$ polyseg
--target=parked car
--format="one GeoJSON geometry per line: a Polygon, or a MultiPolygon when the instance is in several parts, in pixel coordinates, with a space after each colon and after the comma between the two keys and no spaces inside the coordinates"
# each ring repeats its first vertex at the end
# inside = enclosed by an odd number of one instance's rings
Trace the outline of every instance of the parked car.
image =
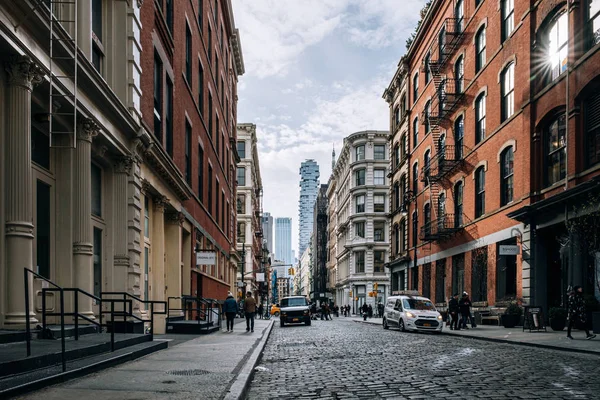
{"type": "Polygon", "coordinates": [[[311,325],[310,308],[308,300],[303,296],[291,296],[281,299],[280,306],[280,326],[283,326],[287,323],[303,323],[308,326],[311,325]]]}
{"type": "Polygon", "coordinates": [[[443,326],[442,316],[436,309],[433,303],[428,298],[416,295],[401,295],[389,297],[385,305],[383,321],[383,328],[388,330],[390,326],[396,327],[402,331],[421,331],[442,332],[443,326]]]}

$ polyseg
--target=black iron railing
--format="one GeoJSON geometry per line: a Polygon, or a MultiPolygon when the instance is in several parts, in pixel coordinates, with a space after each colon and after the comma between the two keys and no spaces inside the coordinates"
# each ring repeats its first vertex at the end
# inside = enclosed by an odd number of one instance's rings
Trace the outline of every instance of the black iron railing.
{"type": "Polygon", "coordinates": [[[430,125],[439,125],[450,116],[451,113],[455,111],[464,97],[464,91],[467,83],[465,79],[461,78],[462,79],[446,79],[442,80],[439,86],[435,97],[432,102],[430,109],[426,114],[424,110],[423,118],[428,118],[430,125]]]}
{"type": "Polygon", "coordinates": [[[425,241],[438,241],[446,239],[452,236],[459,231],[463,229],[468,220],[464,214],[443,214],[436,219],[425,223],[421,228],[420,235],[420,240],[425,241]]]}
{"type": "Polygon", "coordinates": [[[205,321],[204,327],[207,331],[216,322],[216,326],[220,326],[222,313],[220,304],[218,300],[189,296],[173,296],[167,298],[167,323],[178,320],[183,317],[184,321],[197,321],[198,325],[205,321]],[[172,302],[180,301],[179,307],[172,306],[172,302]]]}
{"type": "MultiPolygon", "coordinates": [[[[144,323],[149,323],[149,333],[151,340],[153,340],[154,326],[154,315],[166,315],[168,311],[166,301],[149,300],[145,300],[125,292],[101,292],[100,296],[103,302],[106,301],[111,301],[111,315],[123,315],[123,322],[126,323],[128,318],[144,323]],[[133,308],[133,301],[146,305],[145,310],[150,311],[150,317],[148,320],[135,315],[133,308]],[[123,303],[123,311],[119,312],[114,312],[114,303],[123,303]],[[105,296],[117,296],[122,297],[119,299],[106,299],[105,296]],[[156,310],[154,305],[163,305],[163,310],[156,310]]],[[[112,321],[112,332],[114,335],[115,327],[115,323],[112,321]]]]}
{"type": "Polygon", "coordinates": [[[422,170],[420,178],[424,182],[437,182],[447,176],[458,168],[464,161],[464,152],[465,150],[464,145],[446,145],[441,149],[439,149],[437,154],[433,157],[431,159],[428,165],[422,170]]]}
{"type": "MultiPolygon", "coordinates": [[[[438,74],[448,60],[458,48],[464,38],[466,19],[464,18],[448,18],[443,22],[439,32],[434,41],[430,47],[429,52],[430,56],[429,67],[433,74],[438,74]]],[[[425,64],[422,68],[426,68],[425,64]]]]}

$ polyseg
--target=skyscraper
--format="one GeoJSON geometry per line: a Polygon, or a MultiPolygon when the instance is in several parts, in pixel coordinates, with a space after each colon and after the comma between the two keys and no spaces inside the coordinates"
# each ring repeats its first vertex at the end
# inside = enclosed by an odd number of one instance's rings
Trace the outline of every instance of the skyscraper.
{"type": "Polygon", "coordinates": [[[266,246],[270,254],[274,253],[273,252],[273,222],[274,224],[273,218],[269,212],[265,212],[263,215],[262,222],[263,236],[265,243],[266,241],[266,246]]]}
{"type": "Polygon", "coordinates": [[[293,264],[292,253],[292,247],[291,249],[292,241],[291,236],[292,222],[291,218],[275,218],[275,260],[281,261],[285,264],[293,264]]]}
{"type": "Polygon", "coordinates": [[[300,169],[300,188],[299,211],[299,245],[298,254],[303,254],[304,250],[308,247],[311,233],[313,228],[313,223],[314,205],[317,196],[319,185],[319,166],[315,160],[310,159],[302,162],[300,169]]]}

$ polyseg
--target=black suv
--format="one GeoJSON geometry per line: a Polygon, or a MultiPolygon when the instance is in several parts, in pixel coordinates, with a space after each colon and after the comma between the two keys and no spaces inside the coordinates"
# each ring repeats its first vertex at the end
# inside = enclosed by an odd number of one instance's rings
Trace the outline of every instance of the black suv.
{"type": "Polygon", "coordinates": [[[292,296],[281,299],[280,306],[280,326],[282,327],[287,323],[303,323],[308,326],[311,325],[310,310],[309,304],[307,300],[304,296],[292,296]]]}

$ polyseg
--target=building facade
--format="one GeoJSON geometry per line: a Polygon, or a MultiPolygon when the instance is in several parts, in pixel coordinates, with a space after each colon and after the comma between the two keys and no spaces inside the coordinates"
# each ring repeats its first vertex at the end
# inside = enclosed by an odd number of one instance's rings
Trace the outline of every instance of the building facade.
{"type": "Polygon", "coordinates": [[[365,303],[375,306],[378,301],[384,302],[389,294],[389,270],[383,266],[389,261],[389,180],[388,176],[389,164],[388,131],[361,131],[344,138],[344,145],[329,182],[328,200],[330,213],[329,220],[336,226],[329,229],[330,233],[329,241],[337,241],[336,245],[329,244],[330,254],[330,277],[336,279],[328,284],[335,289],[335,303],[339,305],[352,305],[354,312],[365,303]],[[375,282],[378,286],[378,293],[373,293],[375,282]],[[335,254],[330,253],[335,249],[335,254]]]}
{"type": "MultiPolygon", "coordinates": [[[[140,17],[143,28],[141,35],[141,84],[142,90],[141,107],[143,120],[151,130],[154,146],[163,152],[164,161],[176,167],[188,194],[183,200],[183,207],[176,216],[167,218],[167,226],[178,223],[188,228],[182,239],[172,227],[166,234],[170,246],[181,248],[182,256],[167,254],[166,264],[174,271],[179,262],[186,266],[182,273],[187,281],[183,288],[183,294],[208,298],[224,298],[235,286],[238,257],[235,244],[235,226],[236,214],[233,206],[236,188],[235,175],[236,151],[237,80],[244,70],[238,31],[235,25],[230,1],[186,3],[180,7],[175,7],[172,1],[160,0],[145,3],[141,9],[140,17]],[[196,265],[195,251],[207,251],[215,254],[215,265],[196,265]]],[[[176,212],[168,204],[174,197],[160,196],[161,180],[146,180],[143,189],[144,213],[151,215],[166,206],[165,213],[176,212]]],[[[160,257],[163,250],[155,245],[155,238],[160,238],[160,234],[143,237],[143,254],[151,257],[149,262],[142,256],[144,267],[161,276],[160,257]]],[[[167,275],[168,297],[176,284],[167,275]]],[[[151,216],[149,224],[154,226],[151,216]]]]}
{"type": "Polygon", "coordinates": [[[455,0],[432,2],[404,59],[408,81],[409,178],[406,199],[409,228],[409,252],[413,263],[408,284],[442,306],[452,293],[467,291],[477,307],[502,306],[515,299],[544,307],[563,305],[568,286],[578,284],[597,294],[598,260],[595,241],[581,234],[585,231],[593,232],[597,222],[598,171],[596,114],[598,73],[594,67],[597,55],[598,4],[591,1],[568,2],[542,1],[533,4],[504,0],[499,2],[455,0]]]}
{"type": "Polygon", "coordinates": [[[314,212],[314,206],[319,188],[319,167],[315,160],[310,159],[301,163],[300,172],[300,187],[299,210],[299,243],[298,254],[302,254],[308,245],[313,228],[314,212]]]}
{"type": "Polygon", "coordinates": [[[292,251],[292,239],[291,235],[292,231],[292,219],[285,217],[279,217],[275,219],[275,256],[276,260],[290,266],[293,264],[292,251]]]}
{"type": "Polygon", "coordinates": [[[264,238],[263,242],[266,246],[269,252],[269,254],[273,254],[274,246],[273,247],[274,241],[273,231],[274,229],[274,220],[269,212],[264,212],[262,220],[262,227],[264,238]]]}
{"type": "Polygon", "coordinates": [[[314,204],[314,212],[313,231],[310,244],[307,248],[311,248],[312,261],[312,270],[313,286],[310,295],[312,300],[322,302],[332,297],[332,293],[330,292],[329,277],[327,266],[328,248],[328,220],[327,209],[328,203],[327,192],[328,184],[321,184],[319,190],[316,200],[314,204]]]}
{"type": "MultiPolygon", "coordinates": [[[[237,166],[237,250],[242,258],[237,273],[237,282],[243,282],[240,295],[244,295],[246,291],[257,292],[259,286],[256,280],[256,273],[263,270],[263,260],[262,244],[263,240],[262,225],[262,183],[257,146],[256,125],[252,124],[237,124],[237,152],[240,157],[240,161],[237,166]]],[[[258,303],[263,299],[257,298],[258,303]]]]}
{"type": "Polygon", "coordinates": [[[409,227],[406,207],[409,171],[408,164],[409,122],[408,95],[408,80],[407,67],[404,58],[400,62],[398,68],[392,81],[384,93],[384,98],[390,106],[390,135],[388,140],[391,153],[389,166],[390,190],[389,196],[390,212],[390,260],[387,266],[390,270],[391,278],[391,293],[408,290],[408,271],[413,264],[408,255],[408,231],[409,227]]]}
{"type": "Polygon", "coordinates": [[[304,296],[309,297],[310,285],[312,278],[312,271],[310,262],[311,260],[311,245],[305,250],[300,259],[298,265],[295,276],[294,275],[295,283],[295,294],[304,296]]]}

